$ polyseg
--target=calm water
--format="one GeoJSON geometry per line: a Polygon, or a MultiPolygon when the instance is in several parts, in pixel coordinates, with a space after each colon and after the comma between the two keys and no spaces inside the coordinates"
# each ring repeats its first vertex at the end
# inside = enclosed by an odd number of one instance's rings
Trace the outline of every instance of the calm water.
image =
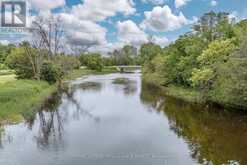
{"type": "Polygon", "coordinates": [[[71,83],[69,89],[65,91],[59,96],[49,101],[48,106],[38,113],[34,120],[16,125],[1,126],[3,131],[0,135],[0,165],[128,165],[186,165],[209,164],[217,165],[226,164],[240,164],[244,165],[247,164],[247,116],[242,114],[233,114],[213,109],[204,109],[199,106],[187,104],[177,100],[160,95],[158,89],[151,88],[141,84],[140,74],[137,73],[133,74],[114,74],[99,76],[90,76],[85,79],[78,80],[71,83]],[[114,78],[125,77],[131,81],[128,84],[122,85],[112,83],[114,78]]]}

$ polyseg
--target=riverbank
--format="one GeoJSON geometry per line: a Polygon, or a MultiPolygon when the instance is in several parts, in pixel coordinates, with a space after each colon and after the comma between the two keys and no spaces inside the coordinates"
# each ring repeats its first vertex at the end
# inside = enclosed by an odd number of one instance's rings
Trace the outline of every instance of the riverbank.
{"type": "MultiPolygon", "coordinates": [[[[4,76],[0,76],[0,123],[17,123],[21,121],[25,118],[32,118],[35,113],[43,104],[53,93],[57,92],[58,88],[58,84],[50,85],[46,81],[26,80],[16,80],[13,75],[6,75],[4,76]]],[[[69,75],[64,78],[64,81],[72,80],[86,75],[95,74],[104,74],[116,72],[116,70],[111,68],[107,68],[100,71],[95,71],[87,69],[81,69],[72,71],[69,75]]]]}
{"type": "Polygon", "coordinates": [[[166,86],[166,87],[159,84],[155,81],[153,81],[149,79],[147,80],[146,76],[144,77],[143,78],[143,83],[147,84],[160,89],[162,94],[175,98],[182,100],[189,103],[213,105],[231,111],[246,111],[246,106],[237,104],[231,100],[224,100],[224,97],[223,97],[218,94],[212,93],[214,92],[209,92],[209,94],[205,97],[203,97],[202,93],[199,91],[195,89],[182,87],[183,86],[178,86],[172,85],[166,86]]]}
{"type": "Polygon", "coordinates": [[[173,85],[165,87],[157,84],[157,83],[143,79],[143,83],[149,86],[156,88],[157,88],[161,91],[158,93],[168,96],[183,100],[184,101],[192,103],[199,103],[201,104],[205,102],[202,98],[199,92],[195,90],[187,88],[176,86],[173,85]]]}

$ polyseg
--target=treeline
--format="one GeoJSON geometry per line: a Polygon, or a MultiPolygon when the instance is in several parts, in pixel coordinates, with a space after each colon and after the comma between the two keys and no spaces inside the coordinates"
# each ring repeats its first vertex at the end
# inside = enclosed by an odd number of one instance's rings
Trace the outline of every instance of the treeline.
{"type": "Polygon", "coordinates": [[[25,41],[17,45],[11,45],[13,44],[5,45],[0,45],[0,70],[6,70],[10,69],[14,71],[18,79],[23,79],[44,80],[52,84],[52,83],[61,82],[62,79],[73,71],[73,70],[78,69],[83,66],[88,68],[92,70],[101,71],[105,66],[126,65],[138,64],[137,48],[130,45],[125,45],[122,49],[116,50],[105,57],[99,54],[95,53],[84,53],[69,55],[62,52],[66,52],[60,49],[64,47],[62,40],[64,36],[62,27],[60,23],[59,18],[49,18],[48,20],[41,17],[35,20],[32,24],[31,30],[31,41],[25,41]]]}
{"type": "Polygon", "coordinates": [[[100,54],[94,53],[82,53],[79,55],[79,59],[81,63],[82,66],[85,66],[89,68],[90,69],[101,71],[102,70],[104,66],[110,66],[129,65],[138,65],[141,63],[138,54],[137,48],[131,45],[125,45],[123,48],[114,50],[113,52],[109,52],[108,54],[104,56],[100,54]]]}
{"type": "Polygon", "coordinates": [[[23,42],[16,46],[14,45],[0,45],[0,70],[10,69],[14,70],[16,75],[18,79],[29,79],[44,80],[50,83],[54,83],[61,80],[65,76],[75,69],[79,69],[81,67],[87,67],[88,69],[95,70],[100,72],[103,68],[108,66],[127,65],[136,65],[140,63],[140,61],[137,55],[137,48],[129,45],[124,46],[122,49],[116,50],[104,57],[100,54],[94,53],[82,53],[78,55],[67,55],[63,53],[58,53],[54,54],[49,52],[49,50],[45,49],[39,49],[34,47],[28,42],[23,42]]]}
{"type": "Polygon", "coordinates": [[[163,49],[158,46],[151,43],[143,45],[141,48],[140,56],[144,65],[143,72],[143,79],[147,82],[168,87],[171,86],[177,86],[193,90],[200,92],[203,101],[208,101],[217,103],[224,106],[245,109],[247,108],[247,32],[247,20],[243,20],[237,23],[232,19],[228,13],[220,12],[221,13],[210,12],[203,15],[193,27],[191,32],[181,36],[173,43],[163,49]]]}

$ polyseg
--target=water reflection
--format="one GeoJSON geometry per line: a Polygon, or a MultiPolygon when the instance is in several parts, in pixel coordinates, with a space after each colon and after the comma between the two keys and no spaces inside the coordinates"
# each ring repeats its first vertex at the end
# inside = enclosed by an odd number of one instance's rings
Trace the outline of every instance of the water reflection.
{"type": "Polygon", "coordinates": [[[85,90],[100,91],[102,88],[102,84],[98,82],[81,82],[83,83],[75,84],[74,84],[71,86],[72,90],[76,90],[80,89],[85,90]]]}
{"type": "Polygon", "coordinates": [[[123,92],[125,96],[133,96],[135,93],[136,95],[136,93],[138,89],[137,85],[138,85],[136,81],[132,80],[126,79],[124,83],[120,83],[118,84],[113,82],[114,90],[115,88],[116,92],[123,92]]]}
{"type": "MultiPolygon", "coordinates": [[[[78,121],[80,118],[80,116],[88,117],[89,118],[95,121],[95,122],[99,122],[100,120],[100,118],[95,116],[87,110],[86,109],[82,107],[81,103],[75,99],[75,90],[73,90],[77,88],[73,87],[72,86],[72,90],[65,90],[64,93],[65,97],[66,97],[65,99],[73,105],[77,106],[76,107],[76,109],[73,114],[74,119],[76,118],[78,121]]],[[[100,91],[101,87],[102,87],[100,83],[90,83],[90,85],[87,81],[87,83],[83,83],[78,86],[82,87],[83,85],[83,90],[87,90],[100,91]]]]}
{"type": "Polygon", "coordinates": [[[170,129],[177,134],[178,137],[184,139],[188,145],[190,149],[190,153],[191,157],[201,164],[215,165],[230,164],[245,164],[247,161],[247,116],[243,114],[227,112],[225,112],[221,109],[217,109],[213,108],[206,109],[201,106],[197,105],[193,105],[171,98],[167,97],[157,94],[157,90],[152,90],[154,89],[147,86],[143,85],[141,98],[145,103],[150,105],[156,108],[160,104],[160,100],[165,100],[162,105],[157,110],[163,113],[168,117],[169,121],[170,129]]]}
{"type": "Polygon", "coordinates": [[[140,74],[111,74],[113,75],[95,76],[90,76],[85,79],[76,81],[47,101],[43,108],[38,112],[34,118],[17,125],[8,125],[4,126],[4,132],[0,133],[0,164],[7,165],[33,165],[65,165],[69,164],[78,165],[84,164],[91,165],[151,165],[190,165],[207,164],[211,165],[234,164],[245,164],[247,161],[246,157],[247,149],[247,118],[242,114],[236,114],[215,109],[204,109],[198,105],[193,105],[174,99],[164,96],[160,89],[142,84],[140,74]],[[121,77],[129,78],[132,82],[120,85],[111,83],[113,80],[121,77]]]}
{"type": "Polygon", "coordinates": [[[0,124],[0,148],[3,148],[2,135],[3,137],[4,131],[3,126],[0,124]]]}

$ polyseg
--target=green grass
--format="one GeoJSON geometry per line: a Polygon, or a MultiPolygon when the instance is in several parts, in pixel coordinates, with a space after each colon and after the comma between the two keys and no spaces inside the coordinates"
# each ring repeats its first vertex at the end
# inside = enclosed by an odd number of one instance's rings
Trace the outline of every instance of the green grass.
{"type": "Polygon", "coordinates": [[[14,74],[9,74],[11,75],[0,75],[0,84],[3,84],[9,82],[17,80],[16,79],[14,74]]]}
{"type": "Polygon", "coordinates": [[[5,75],[15,74],[14,73],[14,71],[12,70],[0,70],[0,76],[5,75]]]}
{"type": "Polygon", "coordinates": [[[193,89],[189,88],[180,87],[176,86],[170,86],[168,87],[164,87],[165,94],[169,96],[177,98],[188,102],[197,103],[203,103],[203,100],[200,94],[201,93],[193,89]]]}
{"type": "MultiPolygon", "coordinates": [[[[1,75],[0,78],[0,123],[17,123],[23,120],[23,118],[29,118],[33,116],[38,108],[40,108],[46,99],[53,93],[57,91],[57,85],[50,85],[46,82],[42,81],[30,80],[16,80],[14,73],[9,75],[1,75]]],[[[87,69],[83,69],[75,70],[66,76],[64,80],[70,80],[78,78],[86,75],[93,74],[104,74],[109,73],[116,72],[116,70],[109,68],[105,68],[100,72],[87,69]]]]}
{"type": "Polygon", "coordinates": [[[20,121],[25,117],[31,117],[35,111],[33,111],[38,109],[42,104],[44,100],[54,92],[56,91],[56,86],[54,85],[50,86],[47,82],[31,80],[19,80],[15,81],[10,81],[9,83],[1,84],[0,85],[0,122],[15,123],[20,121]]]}
{"type": "Polygon", "coordinates": [[[180,99],[187,102],[194,103],[204,103],[205,101],[202,97],[202,96],[199,91],[196,90],[192,88],[187,88],[180,86],[170,85],[165,87],[160,84],[161,80],[157,78],[154,74],[150,75],[143,75],[142,80],[146,83],[160,88],[162,92],[163,93],[168,96],[169,96],[180,99]]]}
{"type": "Polygon", "coordinates": [[[95,74],[105,74],[114,73],[118,71],[114,68],[109,67],[105,67],[102,71],[98,71],[87,69],[80,69],[72,71],[71,73],[64,78],[64,80],[71,80],[82,77],[86,75],[95,74]]]}

